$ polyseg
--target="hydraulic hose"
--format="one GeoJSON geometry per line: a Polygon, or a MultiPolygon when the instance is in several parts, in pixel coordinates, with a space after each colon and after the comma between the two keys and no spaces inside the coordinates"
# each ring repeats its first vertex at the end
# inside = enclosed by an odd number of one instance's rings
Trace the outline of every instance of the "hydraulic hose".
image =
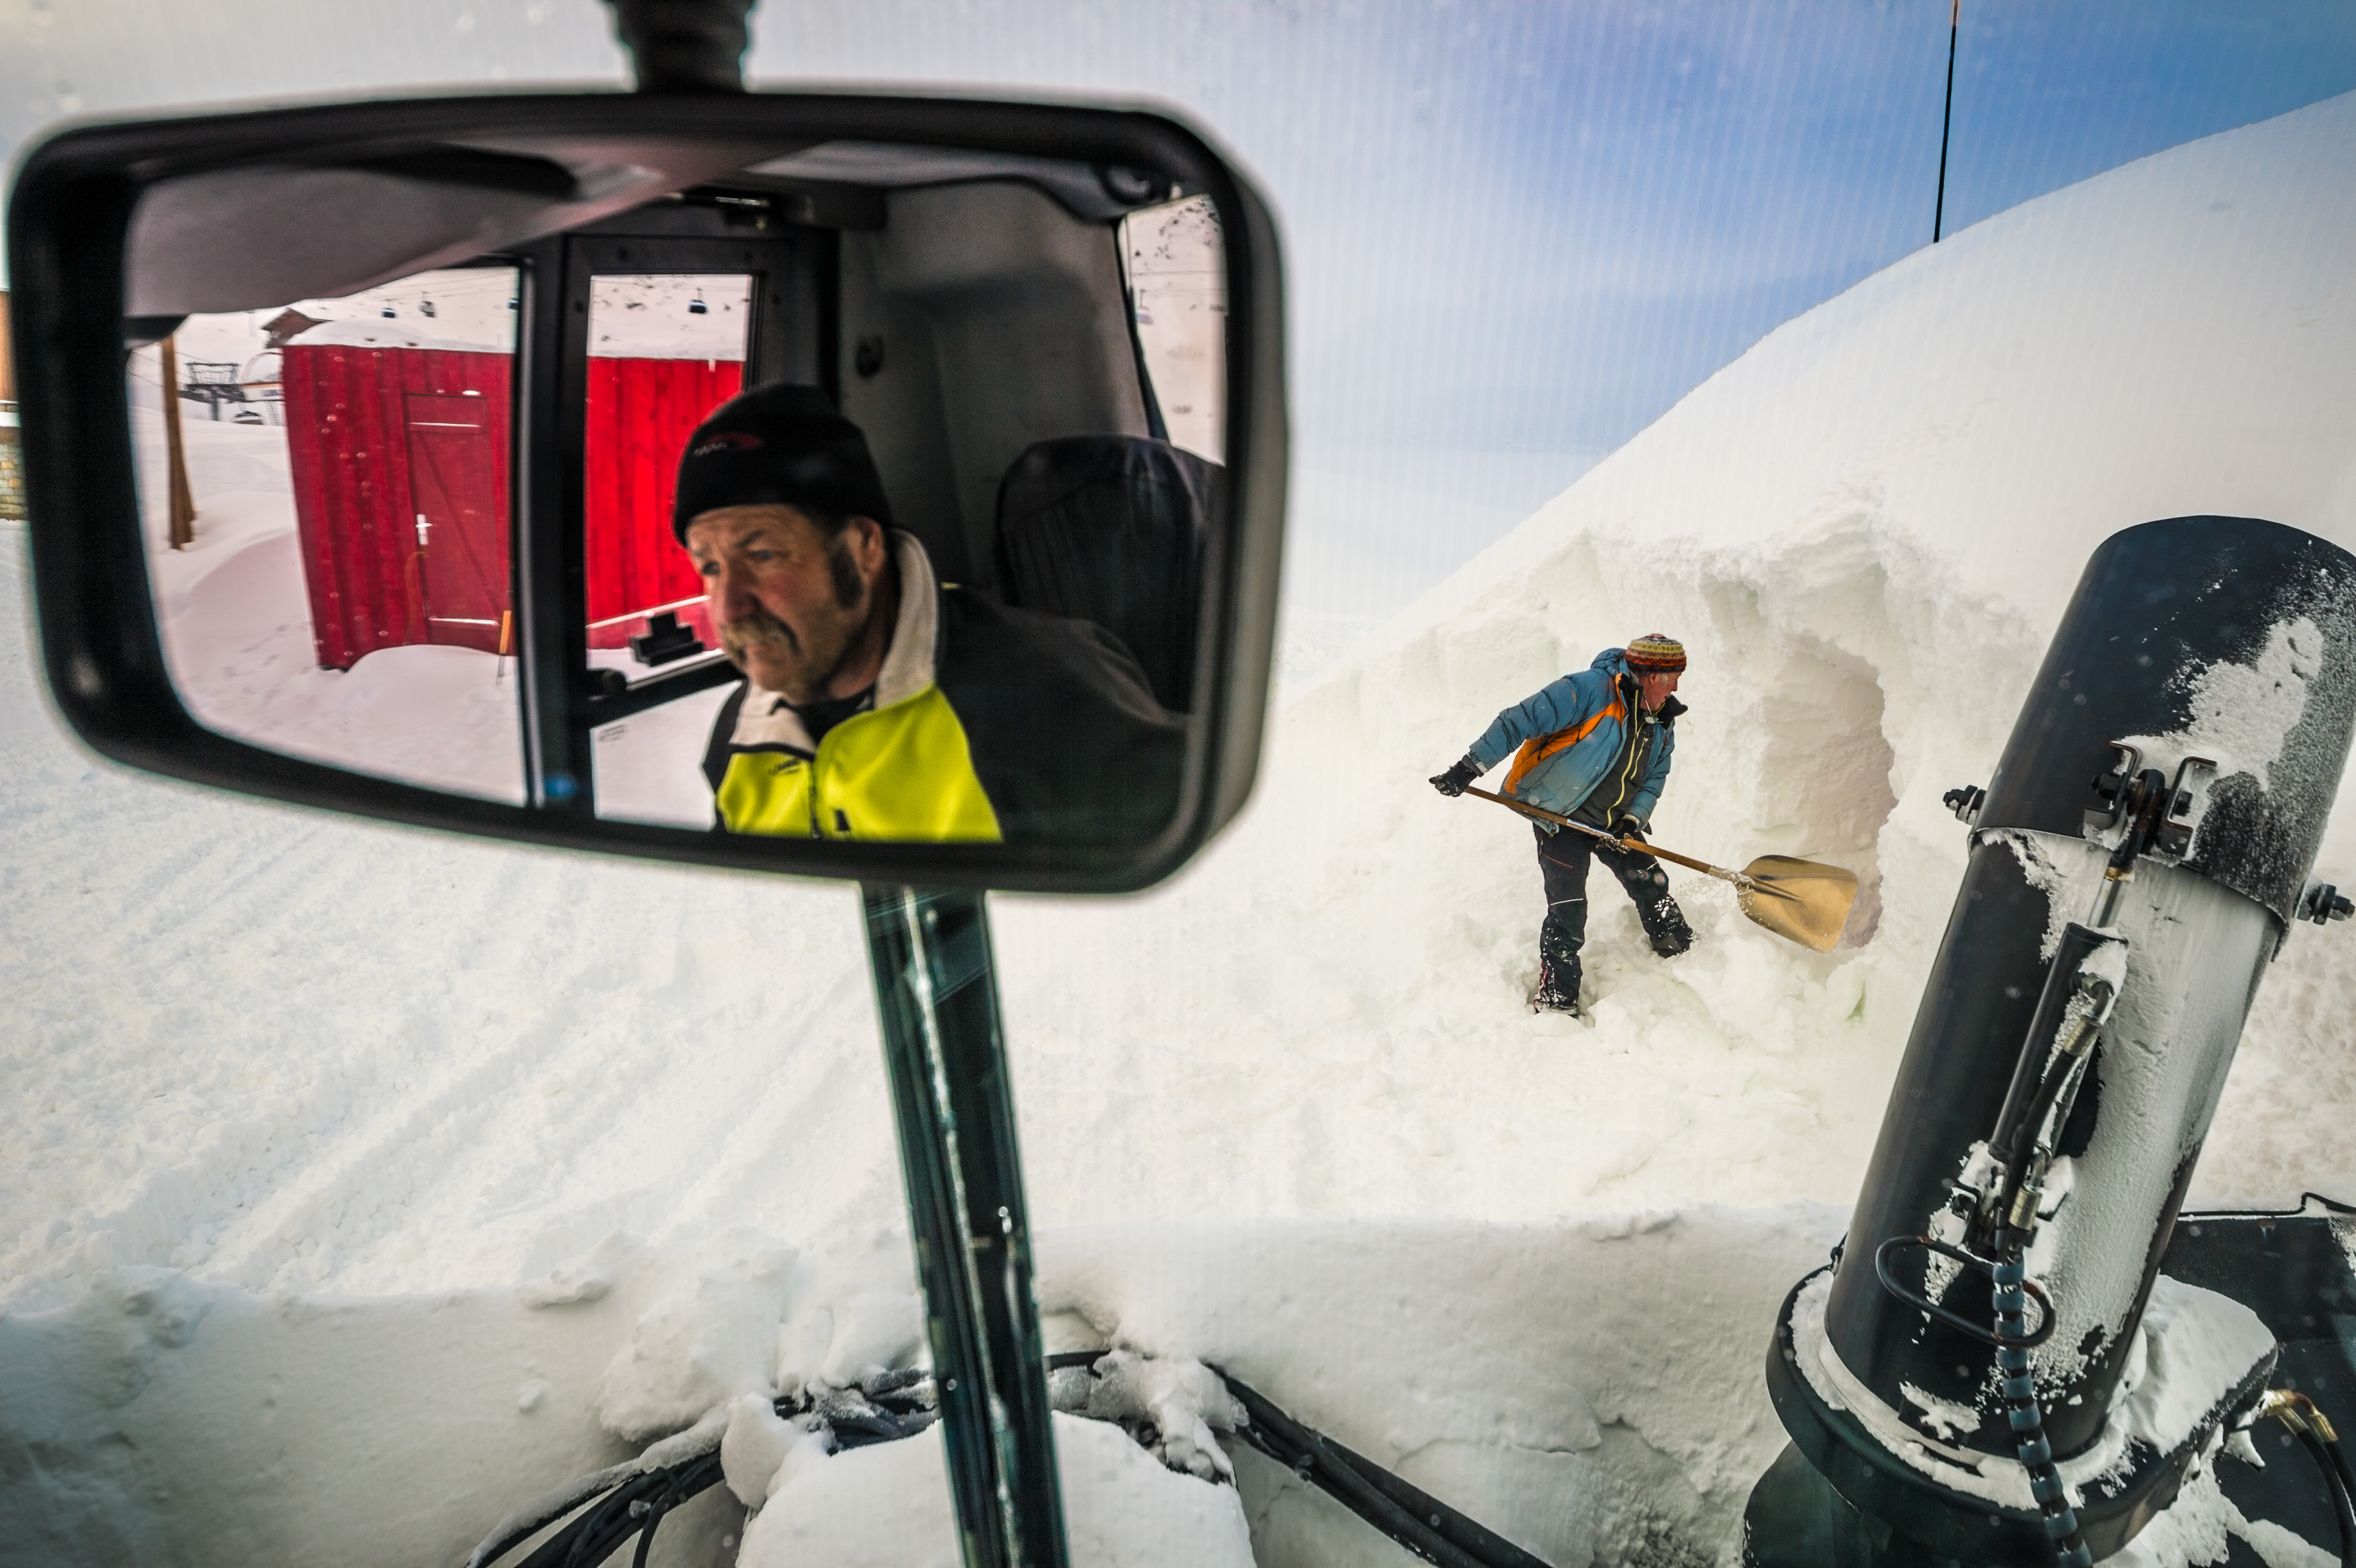
{"type": "Polygon", "coordinates": [[[2343,1568],[2356,1568],[2356,1481],[2331,1423],[2307,1395],[2289,1390],[2268,1390],[2256,1407],[2257,1417],[2273,1416],[2298,1439],[2316,1462],[2332,1499],[2340,1536],[2340,1559],[2343,1568]]]}
{"type": "Polygon", "coordinates": [[[2043,1516],[2046,1531],[2053,1542],[2059,1568],[2091,1568],[2092,1558],[2043,1430],[2043,1414],[2037,1397],[2027,1343],[2025,1275],[2018,1244],[2008,1248],[1992,1271],[1995,1283],[1993,1301],[1999,1343],[1997,1354],[2002,1391],[2020,1463],[2028,1474],[2032,1496],[2043,1516]]]}

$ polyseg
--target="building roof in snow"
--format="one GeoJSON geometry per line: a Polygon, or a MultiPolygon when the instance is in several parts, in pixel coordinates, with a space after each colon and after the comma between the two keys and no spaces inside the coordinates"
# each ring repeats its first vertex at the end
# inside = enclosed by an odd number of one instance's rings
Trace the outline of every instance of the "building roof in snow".
{"type": "Polygon", "coordinates": [[[481,353],[513,354],[512,343],[471,341],[425,336],[399,322],[347,319],[326,322],[303,331],[289,340],[288,347],[348,347],[382,349],[400,348],[481,353]]]}

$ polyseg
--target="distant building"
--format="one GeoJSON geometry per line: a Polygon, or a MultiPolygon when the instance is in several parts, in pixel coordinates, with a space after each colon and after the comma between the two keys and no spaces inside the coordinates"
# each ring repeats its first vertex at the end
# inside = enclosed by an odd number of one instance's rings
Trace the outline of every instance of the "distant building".
{"type": "Polygon", "coordinates": [[[267,340],[267,352],[274,356],[277,351],[284,348],[288,341],[313,327],[324,325],[322,319],[310,317],[295,309],[288,308],[262,326],[267,340]]]}

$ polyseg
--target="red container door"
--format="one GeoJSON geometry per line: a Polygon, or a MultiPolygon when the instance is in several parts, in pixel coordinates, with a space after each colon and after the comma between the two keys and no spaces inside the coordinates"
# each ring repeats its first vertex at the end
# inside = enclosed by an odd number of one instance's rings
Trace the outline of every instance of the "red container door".
{"type": "Polygon", "coordinates": [[[500,652],[501,622],[509,608],[509,571],[490,410],[482,397],[409,393],[403,399],[415,542],[415,612],[422,620],[415,640],[500,652]]]}
{"type": "Polygon", "coordinates": [[[597,356],[589,360],[584,541],[590,646],[621,648],[632,634],[644,631],[647,613],[669,606],[711,642],[701,578],[670,530],[678,467],[687,439],[704,417],[743,388],[742,362],[597,356]]]}
{"type": "Polygon", "coordinates": [[[290,475],[319,663],[346,669],[377,648],[437,641],[498,652],[499,619],[509,604],[507,503],[510,355],[498,352],[295,343],[282,354],[290,475]]]}

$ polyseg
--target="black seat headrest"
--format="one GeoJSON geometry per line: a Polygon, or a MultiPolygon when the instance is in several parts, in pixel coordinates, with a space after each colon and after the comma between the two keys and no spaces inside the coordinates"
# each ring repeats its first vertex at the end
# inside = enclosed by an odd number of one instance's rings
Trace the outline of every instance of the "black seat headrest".
{"type": "Polygon", "coordinates": [[[1025,450],[1002,477],[998,506],[998,587],[1010,603],[1094,622],[1119,637],[1138,658],[1159,701],[1177,712],[1190,709],[1205,543],[1223,504],[1225,468],[1165,442],[1139,437],[1091,435],[1044,441],[1025,450]]]}

